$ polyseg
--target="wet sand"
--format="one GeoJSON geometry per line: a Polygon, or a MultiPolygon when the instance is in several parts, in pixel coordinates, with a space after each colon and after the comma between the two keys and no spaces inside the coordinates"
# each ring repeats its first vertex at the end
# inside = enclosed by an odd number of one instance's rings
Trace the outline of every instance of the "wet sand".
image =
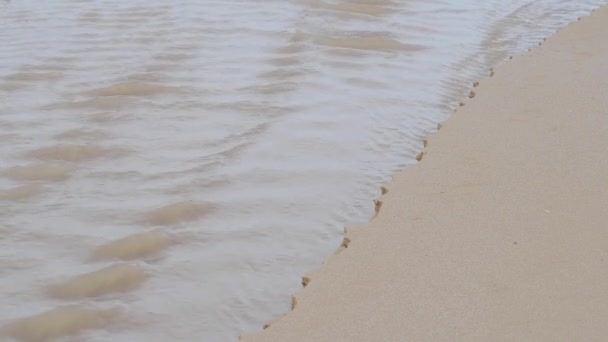
{"type": "Polygon", "coordinates": [[[540,47],[493,70],[491,78],[481,80],[467,101],[429,142],[419,164],[402,172],[387,187],[379,214],[368,226],[347,228],[345,248],[329,259],[320,270],[305,277],[306,288],[294,295],[294,310],[258,334],[242,337],[244,341],[479,341],[499,340],[520,341],[601,341],[608,335],[608,275],[606,268],[608,261],[608,193],[605,188],[608,183],[608,60],[608,6],[562,30],[540,47]]]}

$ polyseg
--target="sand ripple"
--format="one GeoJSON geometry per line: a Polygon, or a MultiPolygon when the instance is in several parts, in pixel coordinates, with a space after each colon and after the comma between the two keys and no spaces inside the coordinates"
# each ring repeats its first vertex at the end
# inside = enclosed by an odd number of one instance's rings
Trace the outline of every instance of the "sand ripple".
{"type": "Polygon", "coordinates": [[[152,96],[171,92],[176,90],[174,88],[161,85],[139,82],[125,82],[98,89],[92,91],[93,94],[99,96],[152,96]]]}
{"type": "Polygon", "coordinates": [[[325,46],[339,48],[345,48],[359,50],[391,51],[415,51],[424,49],[425,47],[421,45],[409,44],[404,43],[392,38],[379,36],[375,37],[357,36],[320,36],[315,39],[315,43],[325,46]]]}
{"type": "Polygon", "coordinates": [[[119,148],[107,148],[91,145],[74,145],[62,144],[48,147],[44,147],[27,152],[26,157],[42,160],[57,161],[80,162],[95,160],[95,159],[108,158],[113,159],[125,156],[129,152],[125,149],[119,148]]]}
{"type": "Polygon", "coordinates": [[[211,212],[213,208],[209,205],[191,202],[187,201],[188,202],[178,202],[155,209],[145,214],[144,221],[145,223],[153,225],[173,225],[182,222],[186,222],[196,220],[203,217],[211,212]]]}
{"type": "Polygon", "coordinates": [[[94,297],[104,295],[115,292],[125,292],[138,288],[147,278],[145,271],[141,268],[137,266],[126,264],[116,264],[100,270],[78,276],[58,285],[55,285],[49,288],[48,292],[51,296],[63,299],[75,299],[87,297],[94,297]]]}
{"type": "Polygon", "coordinates": [[[151,231],[132,235],[113,241],[98,247],[91,253],[91,260],[108,260],[115,259],[128,260],[149,258],[157,255],[169,247],[171,241],[166,235],[159,231],[151,231]]]}
{"type": "Polygon", "coordinates": [[[118,318],[121,312],[117,309],[106,309],[106,310],[90,308],[82,306],[72,305],[57,308],[31,317],[20,319],[12,323],[0,328],[0,335],[14,338],[22,342],[43,342],[58,338],[74,335],[83,331],[91,329],[98,329],[106,326],[118,318]]]}
{"type": "Polygon", "coordinates": [[[3,191],[0,191],[0,200],[18,202],[27,200],[37,195],[38,195],[44,191],[44,187],[38,184],[27,184],[29,185],[24,185],[3,191]]]}
{"type": "Polygon", "coordinates": [[[57,164],[43,164],[35,164],[20,166],[15,166],[0,172],[0,175],[18,181],[62,181],[68,179],[72,170],[70,167],[57,164]]]}

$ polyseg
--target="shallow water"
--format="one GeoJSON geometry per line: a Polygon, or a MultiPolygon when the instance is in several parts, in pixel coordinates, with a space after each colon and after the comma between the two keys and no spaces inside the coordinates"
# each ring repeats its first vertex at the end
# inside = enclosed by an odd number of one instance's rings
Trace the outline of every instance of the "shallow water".
{"type": "Polygon", "coordinates": [[[242,1],[126,1],[59,0],[50,2],[0,1],[0,312],[0,333],[21,341],[230,341],[289,311],[291,293],[301,287],[300,276],[320,265],[340,245],[344,225],[364,223],[374,214],[373,200],[392,175],[415,161],[424,138],[436,132],[437,124],[447,118],[465,97],[473,81],[487,76],[490,67],[534,46],[561,27],[607,1],[603,0],[424,1],[356,0],[350,1],[278,0],[242,1]]]}

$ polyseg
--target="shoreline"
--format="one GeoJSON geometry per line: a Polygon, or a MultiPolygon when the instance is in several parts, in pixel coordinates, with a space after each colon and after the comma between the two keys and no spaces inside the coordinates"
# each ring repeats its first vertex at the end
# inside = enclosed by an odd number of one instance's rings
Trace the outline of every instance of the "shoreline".
{"type": "Polygon", "coordinates": [[[603,231],[608,214],[602,206],[608,203],[608,195],[602,193],[602,185],[608,184],[608,178],[601,173],[608,168],[606,153],[608,142],[608,100],[602,98],[608,90],[608,67],[601,62],[608,59],[608,47],[601,47],[608,37],[608,10],[606,4],[588,16],[561,29],[541,46],[492,69],[489,78],[476,82],[466,102],[442,126],[441,132],[429,138],[429,145],[417,158],[420,163],[401,171],[382,191],[383,195],[376,203],[377,214],[368,225],[345,229],[344,244],[319,269],[303,277],[303,289],[293,296],[291,312],[269,324],[259,333],[242,336],[242,341],[461,340],[505,339],[510,340],[599,340],[608,333],[601,319],[608,315],[608,304],[600,302],[608,293],[608,276],[600,274],[608,262],[608,232],[603,231]]]}

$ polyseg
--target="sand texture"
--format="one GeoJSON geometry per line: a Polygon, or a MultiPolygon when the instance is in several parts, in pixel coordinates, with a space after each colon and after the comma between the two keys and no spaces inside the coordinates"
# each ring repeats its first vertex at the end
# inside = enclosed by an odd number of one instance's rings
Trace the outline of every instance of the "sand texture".
{"type": "Polygon", "coordinates": [[[429,142],[419,165],[406,169],[389,184],[378,216],[368,226],[349,228],[343,250],[327,260],[320,270],[306,276],[307,287],[294,296],[294,310],[260,333],[242,337],[245,341],[605,341],[608,337],[608,148],[608,6],[563,29],[540,47],[493,70],[493,77],[481,81],[468,100],[429,142]]]}

